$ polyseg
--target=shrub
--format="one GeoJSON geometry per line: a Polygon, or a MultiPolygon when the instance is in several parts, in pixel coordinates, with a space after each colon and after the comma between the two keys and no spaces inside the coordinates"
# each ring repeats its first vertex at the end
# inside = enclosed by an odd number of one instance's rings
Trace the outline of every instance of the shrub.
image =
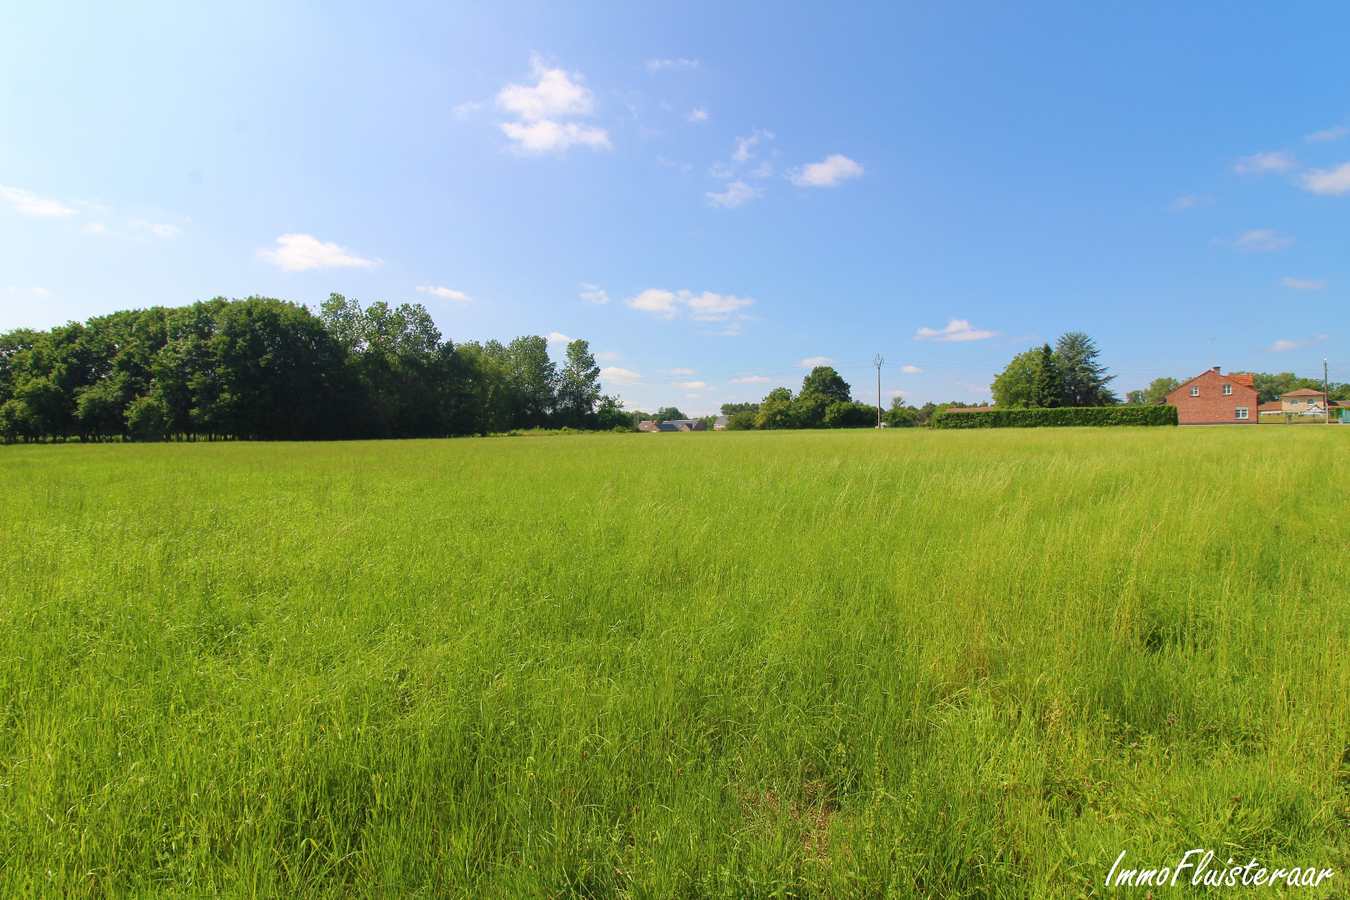
{"type": "Polygon", "coordinates": [[[994,409],[975,411],[942,410],[933,415],[930,423],[933,428],[1059,427],[1068,426],[1165,426],[1178,424],[1177,407],[1169,405],[1151,405],[1147,406],[1120,406],[1017,409],[994,409]]]}

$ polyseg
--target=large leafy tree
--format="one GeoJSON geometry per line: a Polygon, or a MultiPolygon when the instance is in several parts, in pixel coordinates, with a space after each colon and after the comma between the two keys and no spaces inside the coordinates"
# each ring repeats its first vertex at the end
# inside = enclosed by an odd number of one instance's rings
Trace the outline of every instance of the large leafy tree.
{"type": "Polygon", "coordinates": [[[1004,408],[1031,408],[1052,407],[1060,405],[1062,376],[1050,347],[1048,343],[1040,348],[1032,348],[1016,356],[995,379],[991,386],[995,405],[1004,408]]]}
{"type": "Polygon", "coordinates": [[[816,366],[804,379],[800,394],[803,396],[811,394],[819,395],[832,401],[851,402],[851,387],[832,366],[816,366]]]}
{"type": "Polygon", "coordinates": [[[566,349],[566,362],[558,378],[556,404],[558,423],[577,428],[587,427],[595,423],[596,409],[601,397],[599,377],[600,369],[590,351],[588,341],[578,339],[569,343],[566,349]]]}
{"type": "Polygon", "coordinates": [[[796,423],[792,414],[793,395],[790,389],[783,387],[779,387],[771,391],[760,404],[759,410],[755,419],[755,428],[766,429],[781,429],[794,427],[796,423]]]}
{"type": "Polygon", "coordinates": [[[1059,370],[1063,404],[1067,406],[1086,407],[1110,405],[1120,401],[1107,387],[1115,376],[1106,374],[1106,367],[1098,362],[1099,351],[1092,339],[1083,332],[1069,332],[1060,336],[1055,345],[1054,361],[1059,370]]]}

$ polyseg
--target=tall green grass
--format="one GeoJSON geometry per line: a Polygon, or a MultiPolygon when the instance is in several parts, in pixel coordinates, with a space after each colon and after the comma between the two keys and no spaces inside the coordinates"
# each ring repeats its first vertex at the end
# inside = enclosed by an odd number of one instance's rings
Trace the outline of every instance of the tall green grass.
{"type": "Polygon", "coordinates": [[[1350,487],[1350,433],[1335,429],[1068,429],[1051,432],[845,432],[590,436],[391,443],[0,447],[0,895],[23,896],[436,897],[1011,897],[1144,896],[1147,891],[1101,887],[1115,857],[1168,866],[1188,848],[1338,871],[1315,897],[1350,886],[1350,487]]]}

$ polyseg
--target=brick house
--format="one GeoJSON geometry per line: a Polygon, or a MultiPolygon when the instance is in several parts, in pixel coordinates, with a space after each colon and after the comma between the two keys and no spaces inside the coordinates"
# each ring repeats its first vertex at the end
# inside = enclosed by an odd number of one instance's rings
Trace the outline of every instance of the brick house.
{"type": "Polygon", "coordinates": [[[1260,396],[1254,385],[1254,378],[1251,374],[1223,376],[1217,366],[1184,383],[1166,396],[1166,403],[1177,407],[1179,423],[1183,425],[1228,424],[1256,424],[1260,396]]]}

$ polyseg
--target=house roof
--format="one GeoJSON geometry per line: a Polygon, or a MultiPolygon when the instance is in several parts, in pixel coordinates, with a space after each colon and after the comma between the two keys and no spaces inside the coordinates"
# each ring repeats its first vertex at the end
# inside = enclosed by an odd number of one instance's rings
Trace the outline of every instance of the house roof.
{"type": "Polygon", "coordinates": [[[1320,397],[1324,396],[1324,392],[1311,389],[1304,388],[1282,394],[1281,397],[1296,397],[1313,396],[1320,397]]]}
{"type": "Polygon", "coordinates": [[[1228,376],[1224,376],[1234,383],[1243,385],[1254,388],[1254,375],[1249,373],[1236,373],[1228,376]]]}
{"type": "Polygon", "coordinates": [[[1216,375],[1222,380],[1255,390],[1253,376],[1248,374],[1223,376],[1219,370],[1219,366],[1215,366],[1186,381],[1168,393],[1168,397],[1178,392],[1189,385],[1194,381],[1206,375],[1216,375]]]}
{"type": "Polygon", "coordinates": [[[714,424],[726,425],[729,421],[729,416],[724,415],[717,417],[714,424]]]}

